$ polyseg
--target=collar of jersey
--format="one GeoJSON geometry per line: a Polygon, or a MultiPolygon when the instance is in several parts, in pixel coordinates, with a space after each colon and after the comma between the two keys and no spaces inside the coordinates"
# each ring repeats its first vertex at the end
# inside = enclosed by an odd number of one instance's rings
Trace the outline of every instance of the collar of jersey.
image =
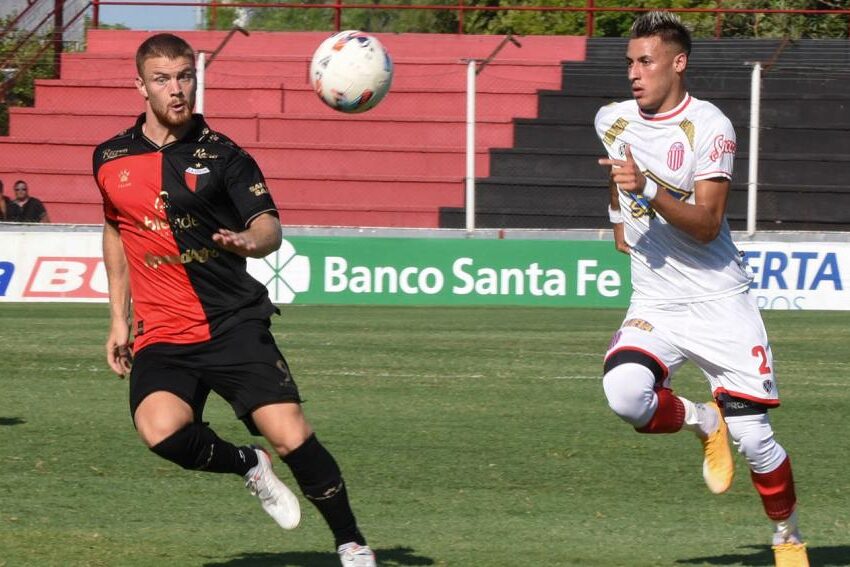
{"type": "Polygon", "coordinates": [[[682,112],[688,106],[692,99],[693,98],[687,92],[682,101],[674,108],[664,113],[648,114],[638,108],[641,117],[647,120],[656,121],[666,120],[674,117],[682,112]]]}
{"type": "MultiPolygon", "coordinates": [[[[188,140],[195,140],[199,141],[203,138],[205,131],[208,129],[202,114],[193,114],[193,125],[185,135],[180,139],[163,146],[159,146],[158,149],[162,149],[168,147],[177,142],[188,140]]],[[[142,127],[145,122],[146,117],[145,113],[140,113],[132,130],[132,139],[138,139],[149,140],[143,133],[142,127]]],[[[151,145],[154,142],[150,141],[151,145]]]]}

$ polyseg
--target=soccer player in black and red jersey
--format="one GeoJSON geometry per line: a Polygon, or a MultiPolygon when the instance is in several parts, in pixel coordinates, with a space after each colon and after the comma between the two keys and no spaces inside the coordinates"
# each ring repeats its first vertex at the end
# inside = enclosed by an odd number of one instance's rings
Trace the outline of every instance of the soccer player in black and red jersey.
{"type": "Polygon", "coordinates": [[[106,358],[114,373],[130,376],[130,410],[139,436],[154,453],[188,470],[240,474],[267,512],[285,529],[295,528],[301,519],[298,499],[274,474],[268,452],[256,446],[237,446],[218,437],[203,420],[203,407],[211,390],[226,400],[253,435],[263,435],[290,469],[304,496],[316,506],[332,530],[342,565],[375,566],[375,557],[357,526],[338,464],[316,437],[302,412],[298,390],[270,331],[270,317],[276,311],[264,287],[246,272],[246,257],[263,257],[279,248],[282,236],[277,210],[255,160],[225,136],[210,129],[201,115],[192,114],[197,86],[192,46],[173,34],[157,34],[142,42],[136,54],[136,88],[145,101],[145,111],[132,127],[98,146],[93,154],[93,171],[104,202],[103,252],[109,283],[111,326],[106,344],[106,358]]]}

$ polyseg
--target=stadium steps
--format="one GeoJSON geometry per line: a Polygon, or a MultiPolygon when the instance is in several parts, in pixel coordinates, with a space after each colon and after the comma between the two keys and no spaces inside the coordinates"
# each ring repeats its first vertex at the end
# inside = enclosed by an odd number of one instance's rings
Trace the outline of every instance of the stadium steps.
{"type": "MultiPolygon", "coordinates": [[[[603,152],[592,126],[597,109],[611,101],[630,99],[624,56],[627,39],[589,39],[586,62],[565,62],[561,90],[540,90],[537,118],[516,118],[512,147],[492,148],[490,175],[476,180],[477,227],[567,228],[607,228],[607,178],[595,161],[603,152]]],[[[759,228],[850,229],[850,219],[845,212],[850,204],[850,190],[843,181],[850,165],[842,150],[850,140],[850,103],[843,90],[850,54],[847,41],[801,40],[788,47],[764,75],[762,84],[759,228]]],[[[738,135],[738,155],[728,214],[732,228],[745,228],[747,155],[749,149],[750,75],[749,60],[771,61],[780,44],[780,40],[696,40],[688,80],[691,94],[715,103],[732,121],[738,135]]],[[[441,227],[463,227],[465,217],[463,209],[445,208],[441,211],[441,227]]]]}
{"type": "MultiPolygon", "coordinates": [[[[458,117],[433,117],[426,120],[415,118],[376,117],[370,113],[348,115],[338,114],[330,121],[326,115],[312,114],[228,114],[208,113],[205,117],[211,127],[226,134],[241,145],[251,142],[269,142],[319,144],[334,140],[345,141],[380,140],[383,145],[431,145],[464,147],[466,122],[458,117]]],[[[103,140],[133,125],[138,113],[114,111],[106,113],[67,112],[34,108],[11,108],[10,137],[47,138],[55,140],[75,140],[81,137],[80,125],[85,124],[85,137],[103,140]]],[[[492,118],[480,118],[476,127],[476,140],[481,147],[505,146],[511,143],[513,125],[510,118],[492,118]]]]}
{"type": "MultiPolygon", "coordinates": [[[[274,79],[253,78],[242,82],[209,83],[205,95],[205,109],[228,109],[249,113],[322,113],[332,120],[338,113],[322,105],[312,88],[304,82],[280,83],[274,79]]],[[[140,111],[141,97],[131,82],[119,80],[104,80],[99,82],[59,79],[36,80],[36,101],[44,107],[67,112],[91,111],[106,112],[121,110],[140,111]]],[[[425,88],[394,87],[379,106],[369,112],[381,116],[405,117],[446,116],[464,117],[466,112],[466,88],[445,87],[435,84],[425,88]]],[[[478,89],[477,104],[485,116],[534,116],[537,111],[536,89],[530,84],[511,83],[498,88],[478,89]]]]}
{"type": "MultiPolygon", "coordinates": [[[[410,227],[434,227],[438,220],[438,210],[433,201],[462,206],[462,193],[458,191],[458,181],[455,177],[383,176],[350,175],[336,177],[333,185],[329,184],[326,176],[284,176],[273,173],[265,178],[279,207],[282,222],[289,225],[312,224],[347,226],[349,218],[370,219],[371,224],[380,218],[397,223],[385,226],[410,227]]],[[[9,170],[5,174],[11,182],[19,178],[25,178],[33,189],[44,187],[62,187],[53,196],[51,214],[52,222],[102,224],[101,200],[97,189],[93,182],[90,168],[65,169],[55,167],[45,168],[23,167],[9,170]]]]}
{"type": "MultiPolygon", "coordinates": [[[[277,176],[309,175],[313,176],[378,175],[386,176],[431,175],[443,176],[448,171],[463,172],[465,164],[465,150],[459,147],[421,146],[414,147],[353,144],[322,145],[316,144],[292,144],[269,142],[251,142],[240,146],[253,156],[267,176],[277,176]]],[[[0,149],[5,161],[17,164],[18,168],[36,168],[45,164],[44,155],[51,156],[48,162],[53,168],[68,169],[91,164],[92,151],[98,141],[94,139],[69,141],[28,138],[24,139],[5,137],[0,139],[0,149]]],[[[476,151],[476,167],[485,173],[488,169],[488,156],[484,148],[476,151]]]]}
{"type": "MultiPolygon", "coordinates": [[[[490,55],[504,39],[502,35],[469,35],[414,33],[375,33],[375,35],[390,52],[394,59],[413,58],[435,58],[450,61],[473,58],[482,59],[490,55]]],[[[281,56],[295,56],[309,58],[321,42],[330,36],[331,32],[266,32],[252,31],[250,37],[234,34],[221,55],[230,57],[281,56]]],[[[526,36],[517,39],[523,47],[506,46],[498,55],[498,61],[542,61],[583,60],[585,56],[585,38],[577,36],[526,36]]],[[[86,52],[92,54],[113,54],[118,53],[133,54],[140,43],[150,36],[151,32],[122,30],[88,30],[86,38],[86,52]]],[[[215,50],[227,35],[227,31],[182,31],[177,33],[191,44],[195,50],[209,53],[215,50]]]]}
{"type": "MultiPolygon", "coordinates": [[[[286,84],[294,81],[307,84],[309,80],[309,58],[305,56],[254,56],[250,58],[221,55],[216,58],[206,71],[206,80],[214,84],[226,81],[239,81],[257,78],[275,78],[286,84]]],[[[437,82],[442,86],[463,89],[466,85],[467,64],[460,59],[408,57],[393,59],[394,74],[393,83],[394,87],[415,88],[429,88],[437,82]]],[[[559,88],[563,71],[558,60],[545,61],[496,61],[489,63],[486,73],[479,74],[477,82],[479,87],[489,89],[510,85],[515,82],[532,84],[538,87],[543,84],[553,88],[559,88]]],[[[63,75],[79,80],[97,81],[108,80],[118,80],[130,85],[136,72],[134,58],[125,54],[93,54],[85,52],[62,54],[63,75]]]]}

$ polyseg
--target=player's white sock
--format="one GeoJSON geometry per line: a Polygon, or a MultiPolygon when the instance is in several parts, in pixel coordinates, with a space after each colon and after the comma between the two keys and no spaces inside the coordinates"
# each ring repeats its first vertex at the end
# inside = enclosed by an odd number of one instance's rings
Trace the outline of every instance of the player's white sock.
{"type": "Polygon", "coordinates": [[[701,403],[695,403],[682,397],[678,396],[685,408],[685,417],[683,429],[694,432],[697,436],[703,439],[707,437],[717,429],[719,425],[718,421],[719,417],[716,411],[701,403]]]}
{"type": "Polygon", "coordinates": [[[794,511],[789,518],[778,522],[774,522],[775,526],[773,538],[773,545],[780,545],[784,543],[791,543],[798,544],[802,542],[802,538],[799,531],[797,520],[796,511],[794,511]]]}

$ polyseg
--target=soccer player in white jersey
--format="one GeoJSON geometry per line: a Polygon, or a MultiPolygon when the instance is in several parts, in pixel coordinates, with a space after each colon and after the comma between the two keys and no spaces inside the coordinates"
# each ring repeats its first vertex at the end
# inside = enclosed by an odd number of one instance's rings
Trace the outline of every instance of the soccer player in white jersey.
{"type": "Polygon", "coordinates": [[[774,523],[773,545],[777,567],[808,566],[807,554],[797,526],[795,489],[790,461],[784,449],[776,442],[766,410],[780,405],[771,351],[760,314],[748,291],[752,277],[732,241],[725,214],[736,147],[735,133],[729,119],[713,104],[695,98],[686,91],[684,78],[691,46],[690,34],[677,17],[665,12],[649,12],[637,18],[631,29],[626,58],[633,99],[603,107],[596,116],[595,128],[609,156],[598,163],[610,167],[611,195],[609,213],[614,227],[616,247],[631,256],[633,295],[625,320],[615,333],[605,357],[603,386],[611,410],[641,433],[671,433],[689,429],[702,441],[704,453],[703,476],[711,492],[722,493],[731,486],[734,466],[727,434],[748,462],[753,484],[761,497],[766,514],[774,523]],[[689,359],[706,375],[714,401],[702,405],[673,394],[670,377],[689,359]]]}

